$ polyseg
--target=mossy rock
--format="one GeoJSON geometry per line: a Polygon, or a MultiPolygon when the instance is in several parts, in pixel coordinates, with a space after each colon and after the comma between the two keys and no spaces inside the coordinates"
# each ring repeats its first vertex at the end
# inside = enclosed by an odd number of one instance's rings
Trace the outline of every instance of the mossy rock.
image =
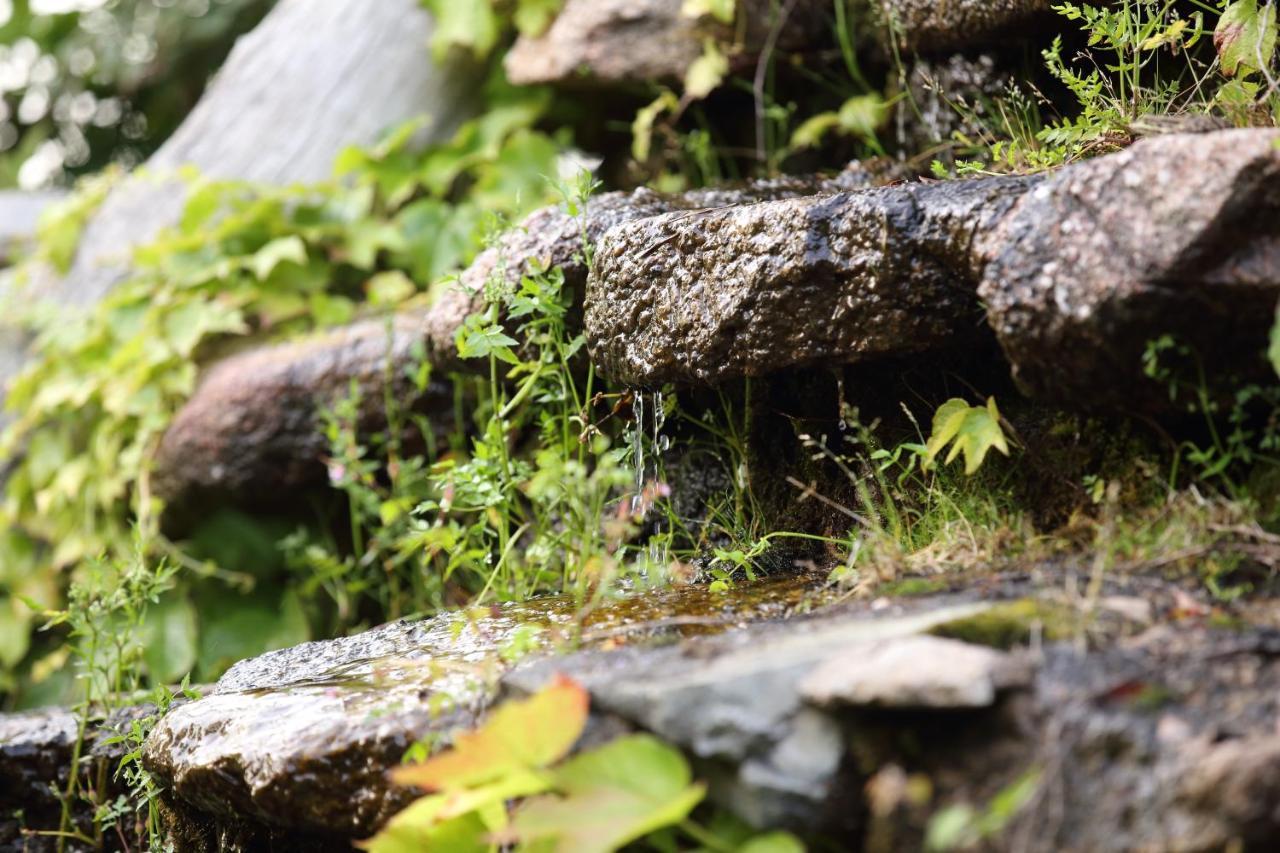
{"type": "Polygon", "coordinates": [[[1076,632],[1076,622],[1069,608],[1028,598],[997,604],[979,613],[940,624],[927,632],[933,635],[1004,650],[1008,650],[1029,644],[1035,635],[1046,641],[1059,641],[1071,638],[1076,632]]]}

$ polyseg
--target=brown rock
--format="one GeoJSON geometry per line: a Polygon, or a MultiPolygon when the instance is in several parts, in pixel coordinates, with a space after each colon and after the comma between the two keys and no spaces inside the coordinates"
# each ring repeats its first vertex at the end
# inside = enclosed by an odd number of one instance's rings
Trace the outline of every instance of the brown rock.
{"type": "Polygon", "coordinates": [[[555,205],[535,212],[479,256],[461,276],[459,286],[446,289],[429,310],[403,313],[392,320],[364,321],[293,343],[265,347],[236,355],[214,365],[168,429],[157,452],[152,488],[171,505],[165,524],[179,530],[193,510],[228,504],[249,508],[279,508],[281,500],[292,493],[323,486],[327,478],[324,459],[329,449],[317,415],[346,396],[354,383],[361,393],[360,431],[367,433],[385,428],[384,389],[389,376],[397,403],[422,413],[452,413],[453,396],[445,375],[463,366],[457,357],[456,334],[468,315],[482,308],[484,284],[495,274],[513,283],[532,270],[558,267],[564,272],[566,286],[579,295],[585,284],[584,237],[590,246],[613,224],[678,209],[705,208],[751,200],[792,197],[830,188],[863,185],[873,180],[868,172],[854,169],[834,179],[786,178],[673,196],[642,190],[604,194],[588,201],[584,220],[555,205]],[[422,356],[434,366],[434,380],[422,395],[411,385],[404,372],[422,356]]]}
{"type": "Polygon", "coordinates": [[[1280,130],[1233,130],[1214,133],[1168,135],[1141,141],[1123,152],[1066,167],[1022,199],[1000,227],[979,236],[979,262],[986,266],[978,292],[1021,386],[1032,395],[1081,404],[1168,405],[1164,387],[1143,377],[1142,356],[1148,341],[1169,333],[1195,349],[1209,378],[1266,368],[1262,358],[1280,284],[1280,130]]]}
{"type": "Polygon", "coordinates": [[[884,0],[880,5],[882,14],[907,51],[945,52],[989,44],[1006,35],[1018,35],[1038,19],[1050,17],[1055,0],[951,0],[945,3],[934,0],[884,0]]]}
{"type": "Polygon", "coordinates": [[[385,427],[384,391],[389,380],[398,403],[419,410],[445,409],[452,405],[452,392],[444,381],[435,377],[420,396],[404,372],[421,354],[442,368],[456,356],[452,335],[465,316],[466,302],[451,294],[425,314],[403,314],[387,320],[369,320],[301,341],[244,352],[214,365],[165,433],[157,452],[153,480],[154,493],[168,502],[179,518],[199,505],[230,503],[248,507],[273,506],[289,491],[325,483],[327,445],[318,414],[346,397],[354,382],[362,395],[358,428],[371,431],[385,427]]]}
{"type": "MultiPolygon", "coordinates": [[[[521,36],[505,59],[505,67],[511,82],[522,85],[542,83],[610,85],[679,80],[702,52],[704,40],[710,38],[722,43],[734,40],[735,31],[716,21],[683,14],[684,0],[568,0],[545,34],[535,37],[521,36]]],[[[779,45],[785,49],[800,49],[830,34],[826,15],[829,5],[821,0],[802,0],[794,5],[780,29],[779,45]]],[[[775,21],[772,0],[741,0],[738,13],[745,26],[745,50],[738,60],[753,62],[775,21]]]]}
{"type": "Polygon", "coordinates": [[[654,217],[615,227],[600,242],[588,288],[586,311],[587,342],[596,365],[611,377],[629,384],[651,386],[667,382],[713,384],[741,376],[759,376],[802,365],[838,365],[876,357],[908,354],[956,345],[971,338],[980,309],[973,293],[978,276],[970,252],[975,236],[994,226],[1035,178],[994,178],[971,181],[904,185],[654,217]]]}

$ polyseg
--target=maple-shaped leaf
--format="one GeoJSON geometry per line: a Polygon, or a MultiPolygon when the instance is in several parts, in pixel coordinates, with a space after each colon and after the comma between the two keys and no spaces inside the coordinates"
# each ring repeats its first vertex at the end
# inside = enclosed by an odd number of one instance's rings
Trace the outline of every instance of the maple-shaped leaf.
{"type": "Polygon", "coordinates": [[[392,778],[397,784],[417,786],[429,791],[453,791],[485,785],[500,779],[518,777],[549,766],[564,757],[577,741],[586,723],[590,696],[578,683],[560,676],[551,685],[526,700],[508,702],[498,709],[475,731],[459,735],[452,748],[420,764],[392,770],[392,778]]]}
{"type": "Polygon", "coordinates": [[[1260,9],[1256,0],[1236,0],[1225,7],[1214,34],[1214,42],[1220,58],[1223,74],[1233,76],[1238,72],[1249,73],[1269,66],[1276,51],[1277,37],[1277,10],[1274,4],[1267,4],[1260,9]]]}
{"type": "Polygon", "coordinates": [[[537,849],[568,853],[609,853],[655,830],[682,821],[705,796],[705,786],[692,783],[689,765],[680,752],[649,735],[635,735],[617,739],[594,751],[574,757],[555,771],[555,787],[561,795],[547,795],[528,800],[516,813],[507,832],[495,834],[495,840],[502,842],[520,841],[537,849]]]}
{"type": "Polygon", "coordinates": [[[1000,423],[1000,416],[994,398],[989,398],[985,407],[970,406],[964,399],[954,398],[947,401],[938,408],[933,418],[932,433],[926,445],[926,462],[932,465],[946,445],[951,444],[951,449],[944,461],[949,464],[962,452],[965,458],[965,473],[971,475],[977,471],[992,447],[1007,456],[1009,452],[1008,444],[1000,423]]]}

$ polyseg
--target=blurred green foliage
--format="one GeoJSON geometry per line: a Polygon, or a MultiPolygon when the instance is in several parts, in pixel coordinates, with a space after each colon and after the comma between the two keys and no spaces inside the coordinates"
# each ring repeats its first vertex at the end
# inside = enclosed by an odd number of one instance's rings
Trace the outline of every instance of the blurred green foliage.
{"type": "Polygon", "coordinates": [[[0,0],[0,186],[36,187],[68,184],[75,176],[94,172],[115,161],[129,167],[141,161],[175,129],[199,98],[210,75],[218,68],[237,36],[251,28],[268,11],[275,0],[0,0]]]}
{"type": "MultiPolygon", "coordinates": [[[[539,90],[513,90],[497,77],[484,93],[489,107],[448,141],[417,152],[408,147],[416,124],[398,128],[370,150],[348,150],[338,158],[336,179],[319,185],[281,188],[205,179],[193,173],[182,221],[134,253],[134,274],[88,312],[76,315],[30,307],[27,318],[37,333],[34,360],[12,385],[7,404],[13,419],[0,441],[0,452],[9,468],[0,520],[6,532],[0,543],[0,693],[26,683],[24,703],[64,697],[72,674],[59,664],[67,652],[56,635],[32,636],[37,608],[56,607],[82,565],[100,555],[124,558],[140,525],[156,556],[167,555],[190,570],[152,615],[165,623],[149,630],[156,643],[143,658],[157,680],[170,678],[195,663],[198,676],[209,679],[240,657],[309,638],[301,579],[288,577],[275,539],[246,518],[216,517],[220,532],[181,546],[159,537],[146,484],[150,453],[169,420],[194,388],[199,364],[235,337],[278,338],[392,309],[406,300],[421,299],[431,282],[470,259],[497,218],[515,217],[547,200],[567,139],[537,130],[547,99],[539,90]]],[[[93,178],[43,230],[39,257],[56,262],[65,255],[106,178],[93,178]]]]}

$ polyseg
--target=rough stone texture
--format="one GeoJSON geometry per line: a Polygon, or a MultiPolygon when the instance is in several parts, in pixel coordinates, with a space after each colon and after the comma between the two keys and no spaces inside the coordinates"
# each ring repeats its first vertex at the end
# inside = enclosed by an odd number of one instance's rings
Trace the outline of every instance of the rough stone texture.
{"type": "Polygon", "coordinates": [[[514,671],[506,683],[517,692],[533,692],[559,673],[567,674],[591,690],[593,708],[639,725],[719,768],[712,796],[754,825],[801,827],[820,819],[824,805],[836,795],[843,737],[836,722],[806,706],[798,684],[817,667],[845,650],[892,638],[909,636],[955,619],[969,617],[984,610],[981,604],[955,603],[913,613],[866,618],[836,616],[785,625],[770,625],[678,647],[626,649],[620,652],[590,652],[536,662],[514,671]]]}
{"type": "MultiPolygon", "coordinates": [[[[327,834],[349,840],[367,835],[414,795],[389,786],[385,773],[417,738],[471,724],[494,695],[498,676],[510,666],[498,653],[522,624],[544,625],[543,646],[556,642],[577,611],[571,599],[547,599],[471,613],[447,614],[428,621],[393,623],[352,637],[305,644],[241,662],[228,671],[208,694],[171,711],[155,728],[146,743],[144,761],[170,791],[167,807],[177,816],[189,849],[206,849],[208,838],[218,838],[230,826],[260,841],[272,833],[285,833],[270,849],[319,849],[297,839],[327,834]]],[[[645,638],[661,639],[721,631],[757,619],[784,616],[813,590],[812,578],[785,578],[729,601],[700,587],[677,588],[630,599],[597,610],[584,626],[583,642],[614,645],[645,638]]]]}
{"type": "Polygon", "coordinates": [[[70,751],[76,739],[78,726],[76,718],[71,712],[59,708],[9,715],[0,715],[0,816],[7,817],[8,810],[25,806],[54,805],[58,801],[48,786],[66,782],[70,751]]]}
{"type": "Polygon", "coordinates": [[[609,192],[588,200],[584,220],[570,215],[563,206],[555,205],[540,209],[503,235],[498,244],[481,253],[460,277],[461,291],[473,293],[479,292],[496,269],[513,282],[532,269],[558,267],[564,272],[567,285],[580,291],[586,279],[586,267],[582,259],[584,236],[587,244],[595,247],[608,230],[616,225],[676,211],[700,211],[754,202],[797,198],[809,195],[867,188],[892,179],[896,173],[887,169],[879,171],[853,164],[834,177],[791,176],[689,191],[681,194],[664,194],[644,187],[630,192],[609,192]]]}
{"type": "Polygon", "coordinates": [[[988,689],[991,671],[973,667],[974,686],[962,687],[957,676],[917,655],[899,665],[921,669],[908,708],[895,705],[902,692],[880,690],[824,712],[801,695],[826,670],[890,648],[933,645],[909,635],[956,606],[954,597],[889,608],[897,614],[845,612],[657,649],[592,652],[528,664],[506,678],[517,692],[533,691],[560,672],[589,687],[595,712],[632,722],[681,746],[698,760],[697,775],[710,781],[712,799],[755,825],[788,825],[843,849],[921,849],[928,821],[947,805],[965,804],[981,813],[999,793],[1030,772],[1036,780],[1032,795],[1005,831],[987,841],[984,849],[1054,851],[1266,849],[1280,831],[1275,795],[1280,778],[1275,720],[1280,707],[1280,634],[1262,629],[1216,631],[1201,624],[1164,624],[1133,636],[1134,625],[1086,652],[1072,643],[1051,643],[1026,660],[1028,665],[990,703],[970,701],[988,689]],[[911,779],[926,780],[933,796],[922,804],[909,794],[911,779]],[[921,691],[949,700],[922,710],[921,691]]]}
{"type": "Polygon", "coordinates": [[[182,516],[203,506],[232,504],[251,508],[277,505],[283,491],[318,486],[326,481],[325,457],[329,449],[318,413],[350,395],[352,381],[359,387],[361,404],[357,427],[364,433],[386,427],[384,391],[390,378],[390,391],[399,406],[425,412],[449,410],[453,393],[446,382],[434,378],[420,395],[404,371],[420,354],[442,366],[453,347],[452,336],[442,340],[436,328],[462,322],[451,313],[457,305],[447,303],[426,315],[401,315],[388,320],[370,320],[295,343],[252,350],[221,361],[211,369],[166,432],[157,451],[152,488],[172,506],[171,522],[181,526],[182,516]]]}
{"type": "Polygon", "coordinates": [[[919,183],[653,217],[614,227],[599,243],[587,293],[586,326],[589,349],[596,364],[614,379],[639,386],[669,382],[711,384],[742,376],[756,376],[814,363],[837,364],[953,346],[971,337],[980,310],[973,293],[978,274],[970,254],[975,237],[992,228],[1035,178],[996,178],[961,182],[919,183]]]}
{"type": "MultiPolygon", "coordinates": [[[[580,639],[583,651],[553,658],[575,616],[573,601],[557,599],[388,625],[350,638],[305,644],[237,664],[205,697],[177,706],[152,730],[143,759],[167,791],[162,804],[177,850],[338,851],[368,833],[412,795],[389,787],[384,773],[416,738],[473,723],[497,693],[527,694],[561,673],[577,679],[593,693],[590,743],[640,727],[684,748],[714,801],[757,825],[791,825],[819,846],[870,851],[920,849],[929,820],[947,806],[964,804],[982,812],[1000,792],[1031,771],[1035,789],[1005,831],[987,840],[983,849],[1019,851],[1264,850],[1280,831],[1280,736],[1280,631],[1247,625],[1217,629],[1193,592],[1154,577],[1105,580],[1098,612],[1064,593],[1071,571],[1048,567],[1030,576],[985,577],[937,597],[833,603],[818,577],[787,578],[736,588],[728,597],[691,586],[637,596],[596,611],[580,639]],[[519,625],[544,625],[535,657],[512,667],[498,654],[519,625]],[[955,641],[955,637],[1015,644],[1011,655],[955,641]],[[1046,619],[1044,633],[1005,630],[1017,619],[1046,619]],[[1139,593],[1153,608],[1138,614],[1130,601],[1139,593]],[[1071,638],[1074,624],[1087,628],[1087,646],[1071,638]]],[[[0,716],[0,810],[20,798],[27,811],[46,779],[63,779],[76,724],[69,713],[0,716]]],[[[0,849],[17,838],[18,825],[0,820],[0,849]]]]}
{"type": "Polygon", "coordinates": [[[909,51],[942,52],[970,48],[993,42],[1006,35],[1018,34],[1037,19],[1051,15],[1054,0],[930,0],[883,0],[880,6],[905,49],[909,51]]]}
{"type": "MultiPolygon", "coordinates": [[[[61,803],[58,794],[68,782],[71,755],[78,731],[77,717],[69,711],[57,708],[8,715],[0,714],[0,851],[19,853],[54,853],[57,844],[51,839],[24,834],[24,830],[57,830],[61,817],[61,803]]],[[[72,816],[79,823],[84,817],[82,809],[72,816]]]]}
{"type": "Polygon", "coordinates": [[[1066,167],[1023,198],[1000,227],[981,236],[979,253],[985,266],[979,293],[1020,385],[1030,393],[1063,402],[1133,406],[1167,402],[1164,388],[1142,377],[1142,355],[1147,342],[1169,332],[1196,350],[1209,377],[1266,367],[1262,358],[1280,284],[1280,130],[1232,130],[1205,134],[1173,134],[1140,141],[1124,152],[1066,167]]]}
{"type": "MultiPolygon", "coordinates": [[[[682,79],[690,64],[702,54],[704,40],[732,41],[734,30],[715,21],[683,14],[684,0],[568,0],[546,32],[538,36],[521,36],[503,61],[508,75],[515,84],[557,83],[603,85],[638,84],[682,79]]],[[[829,34],[826,16],[828,5],[818,0],[799,0],[793,7],[779,30],[778,45],[787,50],[803,49],[829,34]]],[[[740,20],[745,21],[744,50],[738,61],[754,61],[775,21],[771,0],[740,0],[740,20]]]]}
{"type": "Polygon", "coordinates": [[[993,705],[1000,690],[1027,686],[1032,672],[1024,661],[1007,654],[983,647],[937,637],[918,636],[878,643],[870,648],[856,648],[828,660],[802,682],[800,692],[806,700],[825,707],[844,705],[866,707],[955,709],[988,707],[993,705]]]}
{"type": "MultiPolygon", "coordinates": [[[[617,86],[681,80],[691,63],[701,55],[705,38],[738,45],[729,60],[739,69],[754,67],[776,23],[776,10],[789,10],[778,31],[776,49],[791,53],[834,48],[834,18],[826,0],[795,0],[786,4],[768,0],[739,0],[735,29],[710,19],[683,15],[684,0],[568,0],[545,34],[520,37],[505,58],[506,74],[517,84],[549,83],[574,86],[617,86]]],[[[853,6],[854,36],[863,39],[865,51],[887,55],[886,38],[896,37],[904,52],[945,53],[995,44],[1009,36],[1021,36],[1039,20],[1051,21],[1053,0],[885,0],[881,3],[866,2],[853,6]]]]}
{"type": "MultiPolygon", "coordinates": [[[[431,309],[407,312],[395,318],[390,339],[386,321],[365,321],[302,341],[244,352],[213,365],[167,431],[157,453],[153,486],[156,494],[170,502],[166,525],[182,529],[185,517],[210,506],[229,505],[251,508],[277,507],[283,495],[321,486],[327,478],[324,457],[328,450],[317,412],[348,394],[353,379],[362,391],[361,430],[373,432],[386,426],[383,392],[386,376],[391,375],[396,402],[426,413],[452,413],[453,397],[444,375],[462,366],[457,357],[456,334],[468,314],[481,309],[484,283],[493,274],[505,275],[513,282],[532,269],[559,266],[565,274],[566,286],[581,295],[587,270],[581,258],[584,222],[556,205],[537,211],[482,254],[463,273],[457,286],[443,291],[431,309]],[[435,379],[424,396],[412,389],[403,373],[421,353],[433,364],[435,379]]],[[[869,185],[878,179],[865,169],[853,168],[833,178],[786,178],[670,196],[646,190],[605,194],[588,202],[585,223],[586,239],[593,244],[614,224],[677,209],[703,209],[756,200],[786,198],[822,191],[869,185]]]]}

